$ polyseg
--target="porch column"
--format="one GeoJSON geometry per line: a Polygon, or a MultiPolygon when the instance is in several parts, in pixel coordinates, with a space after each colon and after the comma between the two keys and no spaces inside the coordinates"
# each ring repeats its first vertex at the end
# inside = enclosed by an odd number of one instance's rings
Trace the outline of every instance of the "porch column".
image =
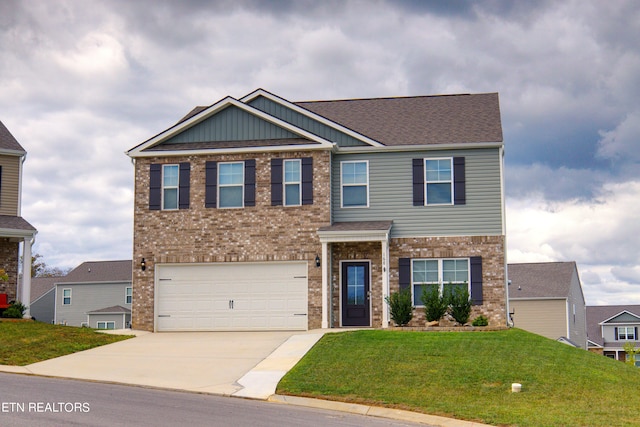
{"type": "Polygon", "coordinates": [[[382,327],[386,329],[389,325],[389,307],[386,300],[389,295],[389,270],[388,266],[389,252],[389,246],[387,240],[381,240],[382,260],[382,296],[383,300],[382,321],[382,327]]]}
{"type": "Polygon", "coordinates": [[[329,288],[329,271],[330,265],[328,253],[328,242],[322,242],[322,255],[321,259],[322,279],[322,314],[321,327],[324,329],[329,329],[329,324],[328,322],[329,316],[328,292],[329,288]]]}
{"type": "Polygon", "coordinates": [[[25,238],[23,245],[23,255],[22,270],[23,274],[22,287],[20,294],[21,302],[26,308],[23,318],[31,318],[30,311],[31,274],[32,264],[32,245],[35,238],[25,238]]]}

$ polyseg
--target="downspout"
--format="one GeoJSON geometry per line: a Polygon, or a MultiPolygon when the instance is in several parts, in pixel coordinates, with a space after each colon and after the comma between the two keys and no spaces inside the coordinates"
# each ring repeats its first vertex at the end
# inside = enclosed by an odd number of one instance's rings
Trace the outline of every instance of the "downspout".
{"type": "Polygon", "coordinates": [[[504,238],[504,268],[505,276],[504,280],[505,294],[506,323],[507,327],[513,328],[514,324],[511,318],[509,299],[509,282],[508,271],[507,248],[506,216],[505,188],[504,187],[504,146],[499,147],[500,163],[500,181],[501,189],[502,231],[504,238]]]}

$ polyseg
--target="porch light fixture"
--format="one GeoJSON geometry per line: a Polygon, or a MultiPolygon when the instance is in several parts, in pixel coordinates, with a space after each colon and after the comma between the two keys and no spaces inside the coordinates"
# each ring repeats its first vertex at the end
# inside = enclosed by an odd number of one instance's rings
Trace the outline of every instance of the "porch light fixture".
{"type": "Polygon", "coordinates": [[[320,267],[321,265],[321,261],[319,255],[316,255],[315,261],[316,267],[320,267]]]}
{"type": "Polygon", "coordinates": [[[141,261],[141,262],[140,266],[142,271],[145,271],[146,269],[146,264],[144,256],[141,261]]]}

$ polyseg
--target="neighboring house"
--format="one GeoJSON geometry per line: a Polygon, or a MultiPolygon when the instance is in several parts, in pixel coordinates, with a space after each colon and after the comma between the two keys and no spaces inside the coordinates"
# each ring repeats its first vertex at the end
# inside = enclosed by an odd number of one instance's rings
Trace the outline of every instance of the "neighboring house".
{"type": "Polygon", "coordinates": [[[30,309],[32,248],[37,231],[34,227],[21,217],[21,198],[23,165],[27,153],[5,126],[0,121],[0,268],[4,269],[8,276],[8,281],[0,281],[0,294],[7,294],[7,301],[20,300],[27,308],[24,317],[30,317],[30,309]],[[18,290],[18,270],[26,272],[18,290]],[[20,248],[22,243],[22,268],[19,270],[20,248]]]}
{"type": "Polygon", "coordinates": [[[586,305],[578,272],[576,262],[548,262],[544,263],[508,264],[509,295],[509,304],[514,326],[543,336],[582,348],[587,349],[586,305]]]}
{"type": "MultiPolygon", "coordinates": [[[[493,325],[506,325],[505,224],[504,220],[502,127],[497,93],[301,102],[290,102],[260,88],[239,100],[229,96],[207,107],[197,107],[175,125],[126,152],[135,162],[133,305],[132,327],[150,331],[308,329],[350,326],[387,327],[391,324],[385,297],[400,289],[410,289],[417,307],[423,287],[467,287],[473,301],[472,318],[483,313],[493,325]]],[[[424,310],[417,308],[413,325],[424,325],[424,310]]]]}
{"type": "MultiPolygon", "coordinates": [[[[640,324],[640,305],[612,305],[610,306],[588,306],[586,312],[587,312],[588,334],[588,346],[590,351],[618,360],[625,361],[627,357],[623,347],[627,343],[632,343],[636,348],[640,347],[640,338],[639,334],[640,324]]],[[[636,365],[640,367],[640,357],[636,357],[636,365]]]]}
{"type": "Polygon", "coordinates": [[[61,277],[33,277],[31,285],[31,317],[38,321],[46,323],[54,323],[55,309],[55,283],[61,279],[61,277]]]}
{"type": "Polygon", "coordinates": [[[116,261],[84,262],[55,283],[55,323],[71,326],[87,326],[100,329],[121,329],[130,327],[131,315],[132,289],[131,280],[132,272],[132,260],[116,261]]]}

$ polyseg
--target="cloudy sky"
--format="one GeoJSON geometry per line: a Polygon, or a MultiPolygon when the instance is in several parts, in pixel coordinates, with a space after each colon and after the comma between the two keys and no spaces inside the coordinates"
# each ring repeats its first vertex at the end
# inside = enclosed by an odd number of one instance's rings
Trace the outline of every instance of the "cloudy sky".
{"type": "Polygon", "coordinates": [[[509,262],[577,261],[588,305],[640,303],[640,5],[635,0],[515,1],[260,1],[0,0],[0,119],[29,153],[24,170],[22,215],[39,230],[35,249],[49,266],[68,268],[87,260],[129,259],[132,249],[133,168],[125,151],[173,124],[195,105],[209,105],[225,96],[240,97],[260,87],[293,101],[434,94],[499,92],[506,150],[506,183],[509,262]]]}

